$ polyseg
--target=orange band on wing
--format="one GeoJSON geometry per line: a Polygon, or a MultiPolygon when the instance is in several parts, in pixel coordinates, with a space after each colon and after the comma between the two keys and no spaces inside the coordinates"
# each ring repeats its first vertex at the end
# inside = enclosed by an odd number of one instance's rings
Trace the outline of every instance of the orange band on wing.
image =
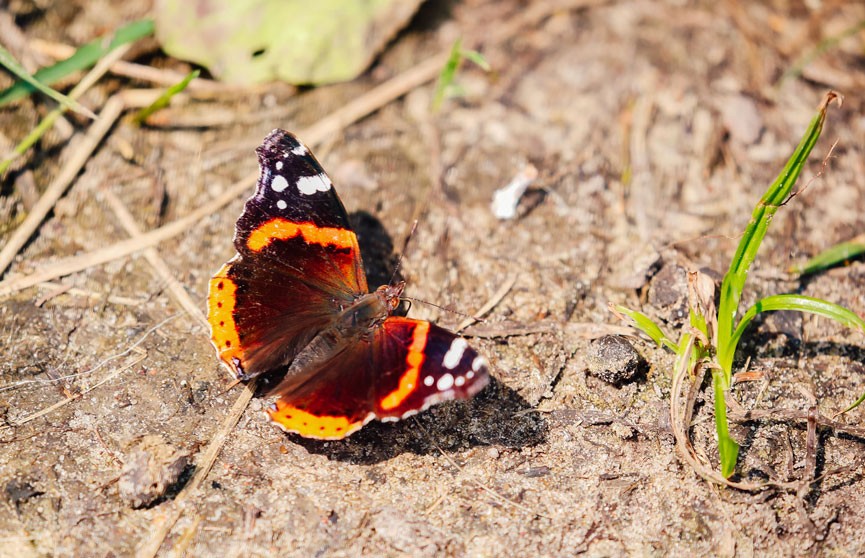
{"type": "Polygon", "coordinates": [[[341,248],[352,248],[356,246],[356,237],[354,232],[348,229],[341,228],[319,227],[311,223],[296,223],[282,218],[275,218],[266,222],[254,230],[247,239],[247,247],[254,252],[258,252],[264,249],[274,240],[280,240],[293,238],[300,236],[309,244],[329,245],[341,248]]]}
{"type": "Polygon", "coordinates": [[[372,418],[371,414],[364,419],[352,421],[348,417],[340,416],[318,416],[278,400],[274,408],[267,409],[266,411],[271,420],[286,431],[292,432],[308,438],[327,439],[341,439],[356,431],[372,418]]]}
{"type": "Polygon", "coordinates": [[[209,282],[208,307],[208,321],[211,327],[211,339],[218,352],[219,356],[231,369],[236,371],[232,359],[242,359],[242,351],[239,337],[233,315],[236,299],[236,284],[226,275],[232,265],[226,263],[209,282]]]}
{"type": "Polygon", "coordinates": [[[407,369],[400,378],[398,387],[382,399],[380,403],[381,409],[390,410],[401,404],[417,385],[420,373],[420,369],[425,359],[424,351],[426,347],[427,339],[430,326],[430,322],[418,322],[413,332],[412,342],[408,349],[406,359],[407,369]]]}

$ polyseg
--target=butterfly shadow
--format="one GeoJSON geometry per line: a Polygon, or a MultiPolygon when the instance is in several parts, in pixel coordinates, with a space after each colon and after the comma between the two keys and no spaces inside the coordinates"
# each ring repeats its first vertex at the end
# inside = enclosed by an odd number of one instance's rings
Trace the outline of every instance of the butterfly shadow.
{"type": "Polygon", "coordinates": [[[480,446],[519,448],[534,446],[545,441],[548,428],[545,420],[531,405],[514,390],[491,377],[490,384],[470,401],[448,401],[409,419],[393,423],[371,422],[358,432],[343,440],[325,442],[308,439],[292,434],[285,435],[312,454],[324,455],[332,460],[368,465],[379,463],[405,453],[422,455],[461,451],[480,446]]]}
{"type": "Polygon", "coordinates": [[[380,221],[370,213],[363,211],[357,211],[350,214],[349,219],[353,229],[357,236],[368,284],[371,292],[381,285],[391,284],[393,280],[400,280],[399,270],[396,269],[399,258],[394,252],[393,240],[380,221]],[[397,276],[393,277],[396,270],[397,276]]]}

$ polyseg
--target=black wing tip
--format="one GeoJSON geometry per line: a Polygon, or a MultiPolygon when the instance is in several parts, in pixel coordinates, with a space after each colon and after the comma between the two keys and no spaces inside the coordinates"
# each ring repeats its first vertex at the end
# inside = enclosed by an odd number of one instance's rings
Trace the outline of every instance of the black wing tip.
{"type": "Polygon", "coordinates": [[[307,150],[302,142],[292,133],[282,129],[276,128],[265,137],[262,143],[256,150],[260,160],[263,161],[277,157],[283,158],[290,152],[296,150],[300,147],[304,147],[305,152],[307,150]]]}

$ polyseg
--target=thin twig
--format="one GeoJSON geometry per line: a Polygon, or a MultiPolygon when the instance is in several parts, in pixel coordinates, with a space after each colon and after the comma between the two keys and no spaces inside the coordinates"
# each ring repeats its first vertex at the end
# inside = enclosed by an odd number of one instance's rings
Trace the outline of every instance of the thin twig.
{"type": "MultiPolygon", "coordinates": [[[[749,422],[766,419],[780,422],[789,421],[797,421],[806,422],[811,419],[809,411],[804,411],[789,409],[757,410],[750,410],[746,411],[731,409],[729,416],[730,420],[739,423],[749,422]]],[[[865,427],[857,427],[833,420],[830,418],[818,413],[813,419],[817,425],[830,428],[838,432],[842,432],[859,437],[865,438],[865,427]]]]}
{"type": "Polygon", "coordinates": [[[817,538],[817,528],[815,524],[808,515],[806,507],[806,499],[811,489],[812,483],[815,482],[817,463],[816,457],[817,451],[817,422],[816,418],[819,414],[817,410],[816,404],[812,404],[808,411],[806,442],[805,470],[803,472],[799,487],[796,493],[796,509],[803,527],[811,538],[813,540],[817,538]]]}
{"type": "Polygon", "coordinates": [[[330,137],[334,136],[348,126],[436,77],[449,56],[449,51],[438,53],[399,75],[385,82],[342,107],[298,134],[307,144],[316,144],[330,137]]]}
{"type": "Polygon", "coordinates": [[[111,304],[131,306],[138,306],[147,301],[143,298],[134,298],[101,293],[74,287],[65,284],[52,282],[42,282],[37,287],[51,289],[51,291],[42,296],[34,302],[34,306],[38,307],[43,305],[54,298],[64,294],[88,298],[103,299],[111,304]]]}
{"type": "Polygon", "coordinates": [[[515,274],[506,279],[501,286],[481,308],[458,325],[455,331],[458,332],[475,323],[482,320],[483,317],[501,302],[501,301],[513,287],[517,278],[515,274]]]}
{"type": "MultiPolygon", "coordinates": [[[[170,86],[179,82],[185,77],[184,73],[168,69],[152,67],[123,60],[119,60],[110,65],[109,70],[112,74],[150,83],[160,86],[170,86]]],[[[225,84],[203,78],[197,78],[189,84],[187,89],[191,92],[199,92],[215,94],[220,93],[236,93],[241,92],[248,93],[250,89],[248,85],[236,86],[225,84]]],[[[60,43],[38,39],[34,39],[28,42],[33,50],[59,60],[72,56],[76,51],[75,47],[60,43]]]]}
{"type": "Polygon", "coordinates": [[[493,339],[547,333],[554,333],[561,330],[561,324],[549,320],[540,322],[528,324],[519,323],[512,321],[476,324],[468,327],[460,332],[463,336],[468,337],[488,339],[493,339]]]}
{"type": "Polygon", "coordinates": [[[248,191],[258,176],[257,172],[228,187],[224,193],[184,217],[164,226],[127,240],[77,256],[69,257],[44,266],[33,274],[22,276],[12,277],[0,283],[0,297],[9,295],[42,282],[51,280],[123,257],[137,252],[183,233],[197,224],[204,218],[219,210],[242,194],[248,191]]]}

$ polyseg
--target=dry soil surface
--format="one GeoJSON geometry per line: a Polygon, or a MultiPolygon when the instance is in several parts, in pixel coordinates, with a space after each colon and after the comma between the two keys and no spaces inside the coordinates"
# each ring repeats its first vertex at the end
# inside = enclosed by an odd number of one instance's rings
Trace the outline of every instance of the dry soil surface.
{"type": "MultiPolygon", "coordinates": [[[[430,114],[431,82],[330,136],[316,148],[359,232],[371,283],[386,282],[414,217],[421,219],[401,266],[409,297],[435,304],[412,303],[411,314],[452,328],[513,282],[480,326],[467,330],[472,344],[492,362],[493,384],[469,403],[446,403],[401,423],[372,423],[345,441],[319,442],[286,435],[265,421],[266,397],[254,397],[233,429],[221,427],[242,391],[218,364],[205,325],[180,307],[152,262],[160,260],[202,311],[209,276],[235,252],[230,238],[246,194],[154,248],[13,293],[0,303],[0,551],[7,556],[128,556],[145,547],[169,518],[177,518],[158,550],[164,556],[369,556],[865,555],[862,438],[820,427],[809,451],[806,421],[767,419],[736,427],[732,434],[744,444],[737,471],[740,480],[789,482],[789,486],[750,493],[711,485],[679,459],[668,420],[673,355],[632,333],[630,340],[648,364],[636,378],[613,386],[585,372],[594,337],[625,331],[607,306],[611,302],[643,310],[676,335],[684,317],[687,270],[700,269],[717,279],[723,274],[754,205],[794,149],[827,89],[845,93],[844,105],[830,108],[826,129],[799,183],[809,188],[778,212],[750,277],[743,305],[771,293],[794,292],[829,299],[865,316],[865,262],[859,260],[805,280],[786,274],[789,266],[861,233],[865,224],[865,34],[862,2],[775,0],[767,3],[676,1],[585,2],[586,7],[551,9],[503,41],[493,41],[497,29],[546,4],[471,0],[462,3],[430,2],[365,75],[351,83],[298,91],[283,85],[189,100],[150,126],[115,125],[75,181],[13,263],[4,279],[40,271],[58,259],[90,252],[129,238],[117,201],[144,231],[171,224],[256,171],[254,149],[273,127],[301,131],[377,84],[412,68],[462,35],[485,55],[492,72],[466,65],[457,78],[465,93],[430,114]],[[497,220],[489,209],[493,194],[529,165],[540,172],[512,220],[497,220]],[[142,460],[142,447],[160,460],[151,465],[169,486],[153,503],[134,508],[146,494],[121,472],[142,460]],[[203,484],[182,492],[205,461],[205,450],[220,430],[228,436],[203,484]],[[812,181],[835,140],[837,145],[823,175],[812,181]]],[[[745,408],[834,414],[863,393],[864,338],[827,320],[785,312],[767,316],[748,332],[735,366],[753,373],[733,393],[745,408]]],[[[0,35],[19,54],[35,38],[79,44],[149,12],[147,3],[11,2],[3,9],[22,33],[0,35]]],[[[71,115],[0,183],[1,245],[59,170],[87,121],[71,115]]],[[[5,154],[51,106],[42,99],[0,109],[0,144],[5,154]]],[[[691,436],[700,457],[717,468],[709,382],[698,392],[691,436]]],[[[113,91],[150,84],[110,75],[81,100],[97,110],[113,91]]],[[[147,49],[127,56],[140,63],[185,71],[183,64],[147,49]]],[[[856,427],[863,410],[836,419],[856,427]]]]}

